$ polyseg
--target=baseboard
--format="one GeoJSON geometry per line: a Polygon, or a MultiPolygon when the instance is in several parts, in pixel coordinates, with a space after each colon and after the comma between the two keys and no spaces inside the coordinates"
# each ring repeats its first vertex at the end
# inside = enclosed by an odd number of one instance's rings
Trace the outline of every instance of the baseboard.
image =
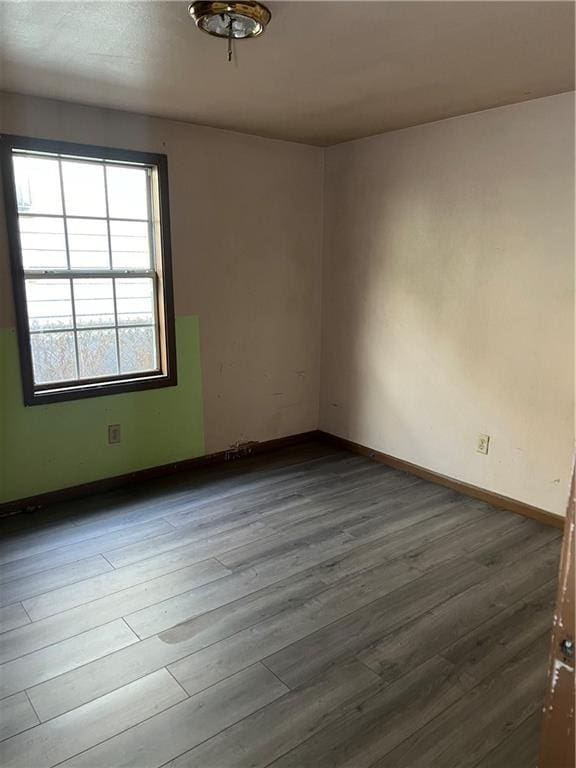
{"type": "Polygon", "coordinates": [[[564,528],[564,518],[544,510],[438,473],[341,437],[319,430],[306,432],[262,442],[252,442],[240,447],[238,451],[232,449],[137,471],[7,502],[0,504],[0,517],[23,511],[31,511],[48,505],[114,489],[173,474],[225,464],[236,455],[240,457],[266,453],[317,439],[372,459],[386,465],[444,486],[468,496],[481,500],[493,506],[534,519],[540,522],[560,529],[564,528]]]}
{"type": "Polygon", "coordinates": [[[370,458],[383,464],[444,486],[468,496],[481,500],[491,505],[560,529],[564,529],[564,517],[560,516],[522,502],[455,479],[370,448],[338,436],[320,430],[317,436],[331,444],[370,458]]]}
{"type": "Polygon", "coordinates": [[[102,492],[152,479],[183,472],[226,463],[233,459],[246,457],[278,450],[319,438],[319,431],[311,431],[260,442],[253,441],[223,451],[159,466],[144,469],[108,478],[101,479],[82,484],[11,501],[0,504],[0,517],[24,511],[31,511],[52,504],[102,492]]]}

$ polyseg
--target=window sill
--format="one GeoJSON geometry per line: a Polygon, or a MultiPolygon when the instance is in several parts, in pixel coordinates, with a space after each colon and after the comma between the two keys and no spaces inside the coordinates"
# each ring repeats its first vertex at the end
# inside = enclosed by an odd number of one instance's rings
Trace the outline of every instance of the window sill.
{"type": "Polygon", "coordinates": [[[147,376],[82,384],[25,392],[24,398],[26,406],[32,406],[106,396],[176,386],[178,381],[175,373],[173,374],[155,374],[147,376]]]}

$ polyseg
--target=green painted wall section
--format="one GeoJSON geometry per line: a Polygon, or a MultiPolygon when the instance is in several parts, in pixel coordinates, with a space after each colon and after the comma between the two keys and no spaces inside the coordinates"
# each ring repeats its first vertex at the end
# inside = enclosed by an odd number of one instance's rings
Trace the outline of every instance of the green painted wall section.
{"type": "Polygon", "coordinates": [[[178,386],[168,388],[29,407],[23,405],[16,334],[14,328],[0,329],[0,503],[176,461],[204,455],[204,445],[200,350],[198,318],[194,316],[179,316],[176,321],[178,368],[178,386]],[[121,424],[121,443],[116,445],[108,445],[107,428],[109,424],[121,424]]]}

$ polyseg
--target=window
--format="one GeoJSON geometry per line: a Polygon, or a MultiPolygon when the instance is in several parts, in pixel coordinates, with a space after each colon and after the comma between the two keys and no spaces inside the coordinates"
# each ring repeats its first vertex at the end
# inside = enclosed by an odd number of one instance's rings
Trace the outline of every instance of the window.
{"type": "Polygon", "coordinates": [[[2,166],[16,308],[24,397],[27,405],[172,385],[176,383],[173,302],[172,296],[166,156],[7,136],[2,136],[2,166]]]}

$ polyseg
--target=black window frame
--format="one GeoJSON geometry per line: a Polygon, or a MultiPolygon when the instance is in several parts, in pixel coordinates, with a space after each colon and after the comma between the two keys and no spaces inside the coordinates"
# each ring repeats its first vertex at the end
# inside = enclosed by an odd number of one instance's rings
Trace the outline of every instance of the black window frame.
{"type": "Polygon", "coordinates": [[[171,244],[167,155],[161,154],[12,135],[3,133],[0,137],[0,167],[3,184],[4,203],[12,280],[24,404],[29,406],[177,386],[177,368],[171,244]],[[18,222],[18,210],[13,165],[13,149],[114,162],[134,163],[155,167],[159,202],[159,255],[155,253],[155,269],[162,276],[158,279],[156,302],[161,305],[157,320],[160,336],[158,353],[162,361],[161,373],[140,373],[107,379],[89,380],[79,379],[77,383],[56,384],[40,389],[34,384],[34,378],[25,285],[25,272],[23,263],[18,222]]]}

